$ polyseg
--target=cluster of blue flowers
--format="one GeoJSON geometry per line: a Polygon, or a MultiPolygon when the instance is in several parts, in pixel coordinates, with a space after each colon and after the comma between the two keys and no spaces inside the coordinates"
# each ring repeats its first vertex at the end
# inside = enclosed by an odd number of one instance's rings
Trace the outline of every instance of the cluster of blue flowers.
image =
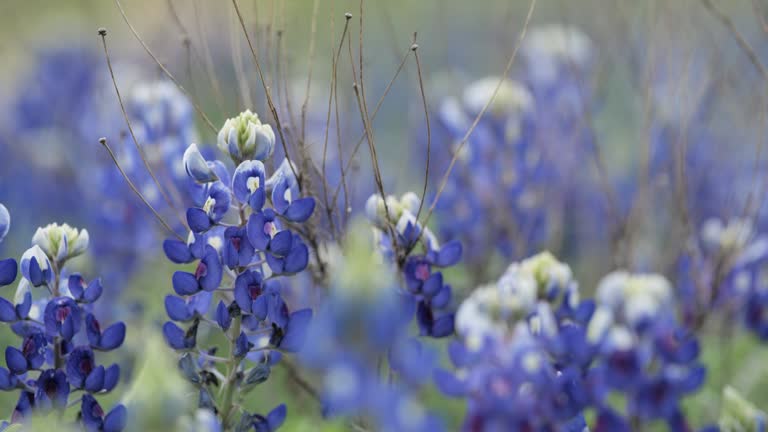
{"type": "MultiPolygon", "coordinates": [[[[10,419],[10,423],[22,423],[30,419],[33,413],[62,412],[67,408],[79,404],[80,410],[77,421],[87,431],[117,432],[124,429],[127,419],[126,408],[119,404],[106,414],[96,399],[97,395],[111,392],[118,383],[121,368],[116,364],[106,367],[97,363],[95,351],[107,352],[120,347],[125,339],[126,327],[124,323],[118,322],[104,328],[94,314],[94,303],[100,299],[103,289],[99,278],[88,283],[79,273],[69,273],[66,265],[69,260],[83,253],[89,245],[89,233],[85,230],[78,230],[67,225],[52,224],[37,230],[32,240],[32,247],[22,255],[19,266],[22,276],[13,302],[0,297],[0,321],[9,325],[11,329],[22,341],[20,347],[8,346],[4,349],[7,368],[0,368],[0,390],[21,392],[10,419]]],[[[0,260],[0,286],[10,285],[17,277],[17,265],[13,259],[0,260]]],[[[10,217],[6,208],[0,204],[0,242],[8,232],[10,217]]],[[[5,421],[0,429],[4,429],[10,424],[5,421]]]]}
{"type": "Polygon", "coordinates": [[[324,415],[333,418],[341,416],[350,419],[361,419],[353,424],[358,428],[387,431],[431,432],[444,430],[444,424],[419,400],[419,390],[425,388],[438,361],[438,352],[423,342],[409,335],[409,325],[413,315],[413,294],[404,294],[404,283],[381,256],[373,251],[365,233],[365,224],[352,222],[343,251],[332,246],[327,254],[332,277],[328,295],[319,307],[308,334],[308,340],[323,342],[307,344],[300,354],[303,364],[321,373],[322,379],[321,401],[324,415]]]}
{"type": "Polygon", "coordinates": [[[84,48],[65,48],[41,52],[26,80],[19,84],[19,95],[12,108],[13,121],[1,126],[3,135],[9,139],[8,157],[3,158],[0,191],[7,202],[17,210],[22,229],[34,229],[44,202],[46,210],[89,227],[94,236],[90,251],[99,258],[99,266],[104,272],[106,297],[113,299],[130,280],[141,263],[151,257],[148,251],[158,251],[157,226],[146,221],[152,214],[130,188],[106,151],[98,147],[101,135],[106,138],[120,165],[148,202],[179,230],[180,224],[172,215],[177,212],[170,205],[183,206],[189,181],[178,163],[188,143],[196,140],[192,105],[174,84],[164,80],[148,79],[134,68],[121,62],[115,67],[127,115],[141,150],[137,149],[120,108],[110,76],[97,53],[84,48]],[[160,191],[146,165],[150,167],[164,190],[160,191]],[[28,201],[30,194],[41,199],[28,201]],[[60,185],[54,192],[49,184],[60,185]],[[34,177],[24,174],[34,170],[34,177]],[[83,205],[71,206],[74,200],[83,205]],[[94,131],[93,124],[101,125],[94,131]]]}
{"type": "Polygon", "coordinates": [[[449,355],[458,373],[439,370],[435,373],[436,384],[446,395],[468,398],[468,411],[464,425],[466,430],[552,430],[581,431],[587,426],[583,414],[588,407],[596,410],[595,431],[627,430],[659,420],[666,421],[673,430],[689,430],[679,401],[702,386],[706,371],[698,360],[699,344],[693,333],[675,321],[674,294],[670,284],[661,275],[612,272],[599,283],[596,300],[580,300],[578,287],[568,266],[559,262],[550,253],[541,253],[518,263],[513,263],[496,283],[479,287],[461,305],[457,314],[456,326],[460,339],[449,346],[449,355]],[[623,409],[616,409],[617,394],[625,401],[623,409]]]}
{"type": "Polygon", "coordinates": [[[218,136],[218,147],[237,166],[231,176],[224,161],[205,159],[195,144],[190,145],[183,156],[183,165],[188,176],[200,186],[194,199],[195,206],[187,209],[186,218],[190,231],[188,242],[169,238],[163,245],[166,255],[175,263],[194,263],[193,272],[176,271],[172,279],[175,295],[166,296],[165,307],[170,320],[162,327],[167,344],[182,354],[179,363],[185,377],[199,388],[199,406],[217,415],[216,427],[227,430],[236,425],[238,430],[274,431],[281,425],[286,415],[285,405],[280,405],[265,416],[249,412],[238,401],[269,377],[271,367],[281,360],[283,354],[297,351],[301,346],[312,315],[311,309],[290,310],[284,299],[282,278],[305,271],[309,263],[309,250],[297,232],[311,216],[315,207],[314,197],[302,197],[293,169],[286,159],[268,179],[265,164],[273,155],[275,136],[271,128],[248,110],[225,122],[218,136]],[[217,357],[217,347],[206,345],[204,337],[212,331],[223,332],[229,342],[227,357],[217,357]],[[208,313],[215,296],[219,300],[212,313],[208,313]],[[213,397],[215,388],[220,388],[218,400],[213,397]]]}
{"type": "Polygon", "coordinates": [[[432,135],[433,147],[450,151],[432,151],[433,181],[437,182],[455,156],[456,164],[436,208],[441,233],[447,237],[461,239],[466,249],[466,260],[477,284],[488,279],[488,262],[495,252],[507,260],[527,256],[554,242],[553,238],[569,236],[569,241],[584,236],[580,223],[589,221],[591,227],[596,217],[604,218],[602,195],[594,186],[590,156],[594,145],[593,133],[586,122],[586,112],[594,110],[591,85],[588,81],[594,57],[592,42],[579,30],[558,26],[533,28],[521,48],[523,67],[512,77],[487,77],[468,84],[461,95],[443,97],[434,116],[437,120],[432,135]],[[495,98],[465,143],[461,141],[494,92],[495,98]]]}
{"type": "Polygon", "coordinates": [[[409,308],[415,312],[421,335],[437,338],[445,337],[454,334],[454,314],[451,310],[452,294],[452,287],[444,281],[443,274],[439,269],[450,267],[458,263],[462,254],[462,244],[456,240],[441,246],[433,233],[416,219],[421,201],[415,193],[409,192],[399,198],[390,196],[384,199],[378,194],[371,195],[366,204],[366,215],[374,227],[375,241],[382,256],[395,266],[402,283],[400,292],[409,308]]]}

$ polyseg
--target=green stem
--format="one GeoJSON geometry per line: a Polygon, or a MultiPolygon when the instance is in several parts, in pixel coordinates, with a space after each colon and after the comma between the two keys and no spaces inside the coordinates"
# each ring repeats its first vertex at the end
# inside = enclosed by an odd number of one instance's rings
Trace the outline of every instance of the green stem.
{"type": "Polygon", "coordinates": [[[241,317],[237,316],[233,320],[231,328],[231,341],[228,362],[227,377],[223,384],[223,397],[221,405],[222,426],[225,431],[229,429],[232,418],[233,404],[233,399],[237,384],[236,377],[241,359],[234,357],[236,341],[241,331],[241,317]]]}

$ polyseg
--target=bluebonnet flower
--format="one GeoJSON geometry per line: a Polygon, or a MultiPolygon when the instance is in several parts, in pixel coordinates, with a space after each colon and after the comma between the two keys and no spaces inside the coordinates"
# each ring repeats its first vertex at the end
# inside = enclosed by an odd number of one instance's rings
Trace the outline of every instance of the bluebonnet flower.
{"type": "Polygon", "coordinates": [[[237,425],[237,430],[274,431],[282,424],[286,414],[284,406],[279,406],[265,416],[244,411],[235,413],[235,399],[251,391],[269,376],[270,367],[281,360],[283,354],[298,351],[302,346],[312,315],[312,309],[291,310],[283,297],[282,276],[303,272],[309,264],[309,250],[300,236],[300,224],[310,217],[314,209],[314,198],[301,196],[294,177],[288,175],[284,169],[277,169],[268,179],[264,162],[272,156],[275,138],[270,126],[262,123],[255,114],[247,111],[225,123],[219,134],[218,147],[237,165],[232,177],[223,161],[205,159],[193,143],[183,156],[183,165],[188,176],[199,185],[197,205],[187,210],[187,219],[191,232],[187,242],[170,239],[164,242],[163,249],[170,260],[176,263],[196,263],[194,273],[179,271],[173,274],[173,288],[177,296],[170,295],[165,298],[166,311],[171,320],[163,325],[163,334],[169,346],[184,353],[179,363],[184,375],[198,390],[198,407],[216,414],[213,424],[225,431],[237,425]],[[214,327],[225,334],[230,344],[227,358],[215,356],[216,348],[205,348],[200,329],[202,325],[214,327]],[[220,387],[218,399],[213,396],[215,387],[220,387]],[[210,307],[214,297],[219,299],[215,308],[210,307]]]}
{"type": "Polygon", "coordinates": [[[176,189],[186,189],[187,179],[177,161],[189,142],[196,141],[192,105],[173,83],[153,79],[122,62],[115,62],[128,117],[142,149],[141,155],[128,134],[122,113],[114,96],[113,85],[108,75],[102,74],[103,60],[97,52],[69,44],[67,48],[57,48],[42,51],[18,87],[18,95],[13,102],[12,120],[3,131],[15,142],[28,144],[2,147],[11,154],[3,160],[3,175],[0,190],[18,212],[25,211],[17,221],[36,227],[41,221],[37,215],[45,213],[36,202],[45,203],[45,209],[79,223],[86,222],[94,238],[90,248],[100,259],[100,267],[105,270],[107,297],[114,296],[155,244],[156,227],[147,223],[148,212],[129,188],[105,152],[93,152],[93,144],[101,134],[106,136],[123,168],[149,202],[164,215],[172,213],[141,161],[144,157],[162,184],[171,185],[168,195],[175,199],[178,195],[176,189]],[[30,195],[40,197],[33,202],[27,200],[30,195]],[[101,130],[94,131],[93,124],[100,124],[101,130]],[[14,179],[26,178],[23,185],[14,179]],[[35,176],[24,175],[34,170],[35,176]]]}
{"type": "Polygon", "coordinates": [[[490,97],[500,81],[501,85],[493,103],[457,156],[457,162],[436,208],[440,221],[440,233],[446,237],[460,238],[467,249],[467,259],[480,280],[489,258],[496,251],[507,257],[516,257],[529,253],[542,245],[550,226],[548,205],[544,195],[551,173],[546,160],[533,140],[536,132],[534,121],[535,101],[527,88],[515,80],[488,77],[469,84],[461,97],[446,97],[441,103],[436,114],[437,123],[434,128],[433,141],[446,143],[453,150],[449,152],[432,151],[432,172],[436,173],[435,182],[442,175],[475,117],[490,97]]]}
{"type": "Polygon", "coordinates": [[[307,344],[300,354],[303,364],[323,374],[321,396],[324,414],[329,417],[364,418],[381,430],[416,431],[444,431],[444,426],[418,399],[418,389],[424,386],[436,364],[437,352],[408,335],[408,324],[412,310],[405,298],[398,294],[396,276],[371,250],[363,224],[353,222],[343,252],[333,246],[329,252],[329,263],[332,277],[329,296],[324,300],[309,330],[308,340],[323,342],[307,344]],[[376,365],[384,358],[388,358],[392,379],[388,380],[379,374],[376,365]]]}
{"type": "Polygon", "coordinates": [[[591,399],[599,413],[608,413],[611,408],[606,396],[611,390],[623,393],[628,403],[623,413],[613,413],[627,421],[649,422],[656,420],[665,420],[671,425],[687,425],[680,405],[681,399],[695,392],[703,383],[706,370],[698,360],[699,344],[694,334],[675,319],[674,300],[671,284],[662,276],[654,274],[631,274],[620,270],[606,276],[598,285],[596,299],[597,307],[587,327],[587,339],[595,348],[597,357],[588,378],[591,399]]]}
{"type": "Polygon", "coordinates": [[[116,363],[106,368],[98,364],[93,350],[111,351],[123,344],[127,327],[120,321],[102,331],[92,309],[103,291],[99,279],[88,284],[80,274],[71,274],[65,278],[67,260],[85,252],[89,241],[88,232],[63,225],[51,224],[37,230],[33,238],[33,245],[22,257],[22,278],[14,303],[0,298],[0,321],[11,323],[11,328],[22,340],[20,347],[6,346],[5,353],[7,369],[0,367],[0,389],[7,391],[21,390],[19,401],[11,416],[11,423],[23,423],[35,411],[57,411],[62,414],[80,398],[81,408],[78,420],[87,431],[120,431],[126,426],[126,408],[118,404],[106,417],[93,396],[113,391],[119,379],[120,369],[116,363]],[[46,291],[33,302],[31,287],[44,287],[37,291],[46,291]],[[84,390],[84,395],[76,394],[75,390],[84,390]]]}
{"type": "Polygon", "coordinates": [[[449,242],[441,247],[436,238],[428,228],[424,227],[416,220],[420,199],[412,192],[402,196],[399,200],[392,195],[385,200],[378,195],[371,195],[366,204],[366,216],[373,225],[377,244],[381,253],[396,266],[405,283],[400,293],[415,307],[417,321],[422,335],[439,338],[450,335],[454,332],[453,315],[450,311],[452,294],[451,286],[444,283],[442,273],[435,269],[453,266],[461,259],[462,247],[458,241],[449,242]]]}
{"type": "Polygon", "coordinates": [[[444,394],[468,398],[468,411],[463,425],[464,430],[565,430],[569,427],[583,424],[582,410],[587,406],[588,399],[584,387],[584,375],[591,360],[591,352],[585,352],[583,324],[591,312],[590,304],[580,302],[577,285],[569,267],[545,252],[511,265],[496,283],[479,287],[460,305],[456,319],[456,327],[460,340],[449,344],[449,356],[458,370],[456,374],[441,370],[435,372],[436,383],[444,394]],[[573,345],[564,346],[574,339],[573,345]],[[572,346],[580,349],[571,352],[572,346]]]}

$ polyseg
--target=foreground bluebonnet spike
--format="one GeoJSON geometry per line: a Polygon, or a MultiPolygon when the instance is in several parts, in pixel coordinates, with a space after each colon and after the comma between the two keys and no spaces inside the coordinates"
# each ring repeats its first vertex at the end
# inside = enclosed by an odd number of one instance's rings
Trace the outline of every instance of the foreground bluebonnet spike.
{"type": "Polygon", "coordinates": [[[272,155],[275,137],[269,125],[262,124],[255,114],[247,111],[225,123],[218,136],[218,147],[237,165],[231,181],[222,161],[203,158],[194,146],[188,149],[184,162],[188,174],[204,186],[196,207],[187,208],[187,219],[191,232],[188,241],[166,240],[163,247],[168,258],[175,263],[187,263],[199,260],[193,273],[178,271],[171,277],[174,294],[165,298],[165,309],[171,321],[164,323],[162,330],[166,343],[182,355],[179,365],[188,381],[194,384],[199,395],[198,408],[214,417],[213,425],[224,430],[255,430],[274,431],[284,422],[285,407],[278,408],[266,417],[250,414],[245,407],[234,408],[243,395],[268,378],[271,367],[279,363],[283,353],[298,351],[302,346],[312,314],[312,309],[291,310],[282,293],[281,277],[302,272],[309,266],[309,249],[299,234],[304,234],[298,224],[308,219],[314,208],[314,198],[301,196],[297,186],[281,190],[279,197],[273,193],[285,171],[280,167],[268,181],[265,161],[272,155]],[[202,324],[224,333],[230,344],[225,356],[217,353],[217,347],[205,347],[197,328],[202,324]],[[208,306],[213,295],[217,297],[216,309],[209,314],[208,306]],[[215,367],[224,365],[229,372],[223,376],[215,367]],[[198,298],[206,294],[205,309],[198,298]],[[216,399],[211,386],[219,386],[216,399]],[[213,182],[212,173],[219,179],[213,182]]]}
{"type": "Polygon", "coordinates": [[[32,248],[25,252],[22,262],[22,279],[15,297],[16,305],[0,297],[0,321],[9,323],[14,333],[22,338],[20,347],[6,346],[5,358],[8,369],[0,369],[0,388],[7,390],[20,389],[21,393],[10,423],[26,423],[35,411],[56,411],[63,415],[67,408],[76,405],[82,396],[87,403],[78,418],[86,430],[101,430],[121,431],[125,424],[125,408],[119,405],[111,414],[104,417],[98,404],[88,393],[84,397],[79,390],[95,394],[105,393],[115,389],[121,372],[116,364],[106,368],[98,363],[93,350],[112,350],[119,347],[125,339],[126,325],[119,321],[102,330],[93,312],[93,305],[101,296],[103,289],[99,277],[87,284],[80,274],[70,272],[66,265],[69,259],[82,253],[89,242],[88,232],[64,225],[52,224],[36,231],[32,248]],[[34,301],[30,286],[46,285],[46,290],[38,290],[34,301]]]}

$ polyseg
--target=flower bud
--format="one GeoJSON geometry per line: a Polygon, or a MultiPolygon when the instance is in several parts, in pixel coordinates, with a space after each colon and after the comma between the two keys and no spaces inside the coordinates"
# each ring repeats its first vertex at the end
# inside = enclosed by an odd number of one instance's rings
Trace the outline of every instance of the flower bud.
{"type": "Polygon", "coordinates": [[[60,262],[73,257],[80,255],[87,249],[89,242],[89,235],[87,229],[79,230],[66,224],[60,225],[54,223],[42,228],[38,228],[35,233],[32,240],[32,244],[38,246],[46,254],[49,259],[60,262]]]}
{"type": "Polygon", "coordinates": [[[257,115],[248,109],[236,117],[228,119],[220,131],[217,138],[217,146],[231,157],[236,164],[246,160],[257,160],[264,161],[272,155],[275,143],[275,135],[270,125],[261,122],[257,115]]]}

